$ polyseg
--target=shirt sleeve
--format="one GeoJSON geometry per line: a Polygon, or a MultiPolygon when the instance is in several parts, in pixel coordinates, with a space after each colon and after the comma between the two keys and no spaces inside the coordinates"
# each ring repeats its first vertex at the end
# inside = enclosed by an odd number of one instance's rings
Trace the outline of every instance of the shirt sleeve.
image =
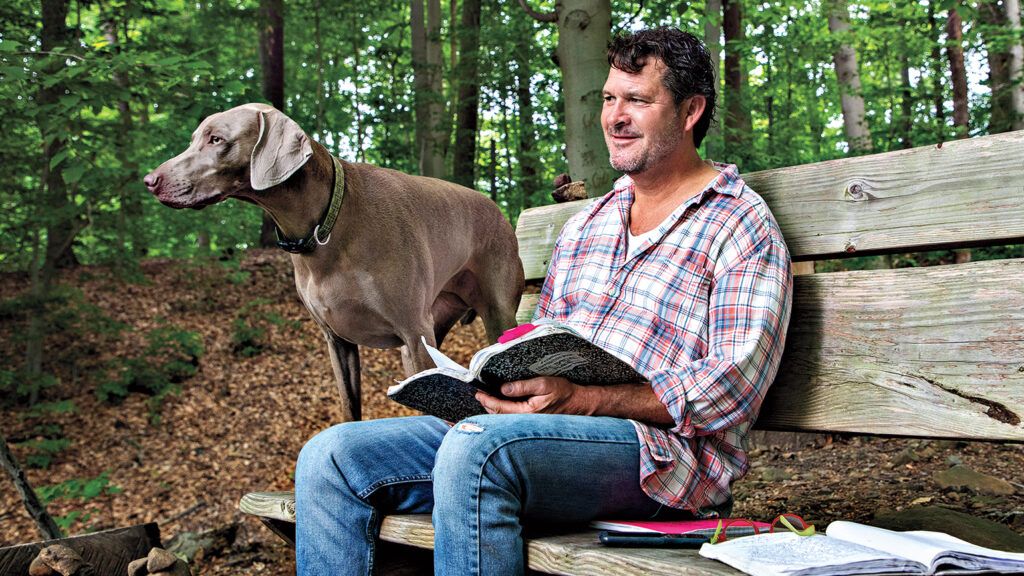
{"type": "Polygon", "coordinates": [[[770,233],[728,268],[716,276],[709,299],[708,352],[705,357],[675,368],[657,371],[649,375],[653,390],[677,423],[671,431],[686,437],[712,434],[756,417],[764,396],[776,373],[781,356],[791,307],[792,277],[789,254],[781,238],[770,233]]]}

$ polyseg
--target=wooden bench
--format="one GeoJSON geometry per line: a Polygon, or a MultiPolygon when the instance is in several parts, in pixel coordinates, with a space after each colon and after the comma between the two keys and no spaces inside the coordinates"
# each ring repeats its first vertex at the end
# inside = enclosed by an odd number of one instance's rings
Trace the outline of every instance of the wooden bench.
{"type": "MultiPolygon", "coordinates": [[[[761,411],[757,429],[1020,442],[1024,436],[1024,258],[928,267],[824,273],[796,276],[792,316],[784,359],[761,411]]],[[[746,174],[746,182],[766,199],[779,223],[795,261],[1024,243],[1024,131],[907,150],[746,174]]],[[[603,549],[592,531],[528,539],[528,568],[553,574],[737,574],[729,567],[697,556],[695,550],[603,549]]],[[[520,216],[517,230],[527,281],[542,281],[554,243],[562,224],[590,200],[529,209],[520,216]]],[[[286,539],[294,538],[294,502],[291,493],[260,493],[243,496],[239,509],[257,515],[286,539]]],[[[433,536],[429,516],[389,516],[383,522],[380,540],[431,549],[433,536]]],[[[518,319],[527,320],[536,304],[536,294],[523,299],[518,319]]]]}

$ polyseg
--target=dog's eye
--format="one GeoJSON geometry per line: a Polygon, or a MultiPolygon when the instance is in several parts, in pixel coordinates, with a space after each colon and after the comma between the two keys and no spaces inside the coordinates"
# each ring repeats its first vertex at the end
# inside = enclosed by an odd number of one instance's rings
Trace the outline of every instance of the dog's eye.
{"type": "Polygon", "coordinates": [[[220,144],[224,142],[224,140],[218,136],[212,135],[209,140],[210,144],[215,145],[216,145],[220,144]]]}

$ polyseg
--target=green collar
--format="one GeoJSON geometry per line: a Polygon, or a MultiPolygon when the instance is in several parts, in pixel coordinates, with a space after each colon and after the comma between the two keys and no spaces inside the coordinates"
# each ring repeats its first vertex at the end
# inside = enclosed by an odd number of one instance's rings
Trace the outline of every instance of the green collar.
{"type": "Polygon", "coordinates": [[[330,235],[339,213],[344,193],[345,181],[343,168],[339,160],[332,156],[334,170],[332,196],[328,210],[318,225],[315,226],[310,236],[299,240],[282,239],[281,229],[275,227],[278,239],[277,244],[281,249],[294,254],[308,253],[313,251],[317,245],[325,245],[330,239],[330,235]]]}

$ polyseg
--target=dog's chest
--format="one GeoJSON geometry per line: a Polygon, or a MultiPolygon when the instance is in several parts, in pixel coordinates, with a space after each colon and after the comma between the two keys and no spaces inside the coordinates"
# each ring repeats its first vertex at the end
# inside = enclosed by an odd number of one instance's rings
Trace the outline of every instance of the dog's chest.
{"type": "Polygon", "coordinates": [[[301,300],[322,330],[355,343],[376,347],[389,347],[401,344],[396,338],[394,325],[379,308],[372,305],[373,299],[367,297],[366,287],[352,282],[317,282],[308,277],[303,277],[296,274],[296,287],[301,300]]]}

